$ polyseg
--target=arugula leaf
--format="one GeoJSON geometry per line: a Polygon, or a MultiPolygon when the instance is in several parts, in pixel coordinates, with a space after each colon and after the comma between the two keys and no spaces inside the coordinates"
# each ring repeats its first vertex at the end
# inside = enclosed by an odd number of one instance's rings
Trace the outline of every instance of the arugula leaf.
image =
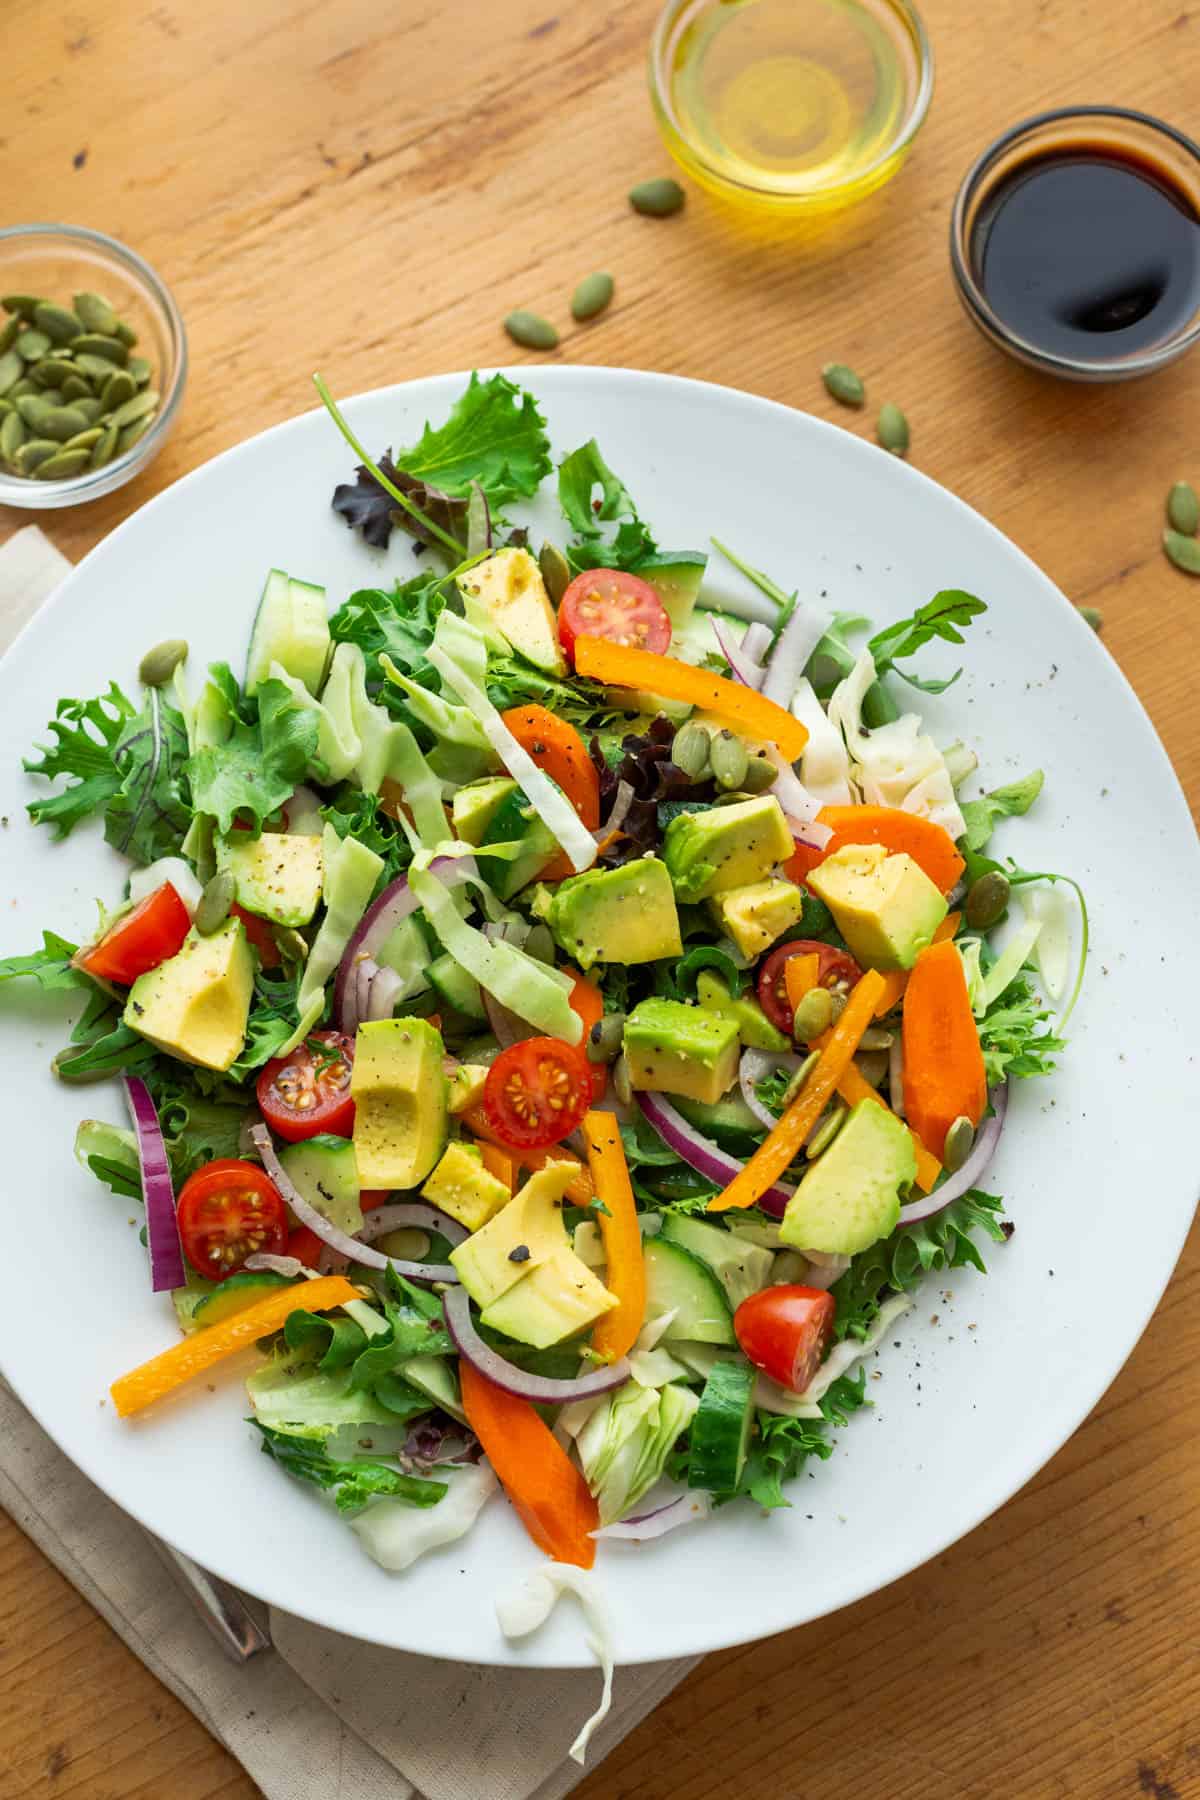
{"type": "Polygon", "coordinates": [[[673,1167],[679,1160],[677,1153],[669,1148],[642,1116],[635,1116],[630,1122],[619,1125],[628,1166],[632,1170],[644,1167],[673,1167]]]}
{"type": "Polygon", "coordinates": [[[314,1357],[318,1369],[323,1372],[339,1369],[354,1361],[367,1344],[367,1335],[356,1321],[341,1314],[317,1314],[299,1308],[288,1315],[282,1334],[288,1348],[309,1353],[314,1357]]]}
{"type": "Polygon", "coordinates": [[[77,1128],[74,1147],[77,1160],[120,1197],[142,1200],[142,1189],[135,1135],[131,1131],[96,1120],[82,1120],[77,1128]]]}
{"type": "Polygon", "coordinates": [[[193,814],[186,796],[187,735],[182,714],[167,702],[158,688],[150,688],[143,711],[129,720],[112,750],[112,760],[121,778],[121,787],[106,806],[104,831],[107,843],[144,867],[165,855],[177,853],[193,814]]]}
{"type": "Polygon", "coordinates": [[[515,652],[509,657],[489,657],[486,680],[488,697],[500,712],[529,703],[542,705],[583,732],[601,730],[617,713],[604,686],[581,678],[561,680],[549,675],[515,652]]]}
{"type": "Polygon", "coordinates": [[[936,1215],[900,1230],[854,1257],[848,1270],[831,1288],[836,1304],[834,1331],[839,1339],[849,1335],[865,1339],[877,1314],[884,1291],[906,1292],[917,1286],[929,1272],[953,1269],[969,1265],[986,1274],[986,1267],[973,1235],[981,1231],[999,1243],[1009,1235],[999,1217],[1004,1202],[973,1188],[936,1215]]]}
{"type": "Polygon", "coordinates": [[[359,1512],[376,1496],[388,1496],[418,1507],[430,1507],[442,1500],[449,1490],[446,1483],[410,1477],[384,1464],[365,1460],[335,1461],[318,1444],[278,1432],[255,1419],[250,1419],[262,1435],[262,1449],[290,1475],[325,1489],[332,1489],[338,1510],[347,1515],[359,1512]]]}
{"type": "Polygon", "coordinates": [[[777,605],[780,610],[777,628],[781,628],[791,614],[798,596],[798,589],[789,595],[763,571],[750,564],[714,537],[710,540],[716,549],[769,599],[777,605]]]}
{"type": "Polygon", "coordinates": [[[330,804],[321,809],[321,818],[333,827],[341,839],[353,838],[382,858],[384,866],[377,884],[377,891],[388,885],[409,867],[412,855],[411,845],[398,822],[384,810],[379,796],[366,793],[345,783],[335,791],[330,804]]]}
{"type": "Polygon", "coordinates": [[[316,713],[299,707],[284,683],[268,678],[257,687],[258,718],[252,725],[239,716],[232,721],[231,736],[222,744],[203,747],[192,758],[189,772],[195,810],[214,817],[222,833],[229,834],[237,826],[245,832],[247,817],[252,821],[250,836],[260,834],[263,820],[283,806],[302,779],[317,748],[318,723],[316,713]]]}
{"type": "Polygon", "coordinates": [[[1053,1072],[1058,1057],[1066,1047],[1065,1039],[1049,1030],[1049,1022],[1053,1016],[1030,981],[1023,975],[1018,975],[988,1009],[978,1027],[988,1086],[992,1086],[1009,1077],[1026,1078],[1053,1072]]]}
{"type": "Polygon", "coordinates": [[[564,515],[581,541],[567,547],[567,559],[575,574],[589,568],[610,567],[630,570],[656,552],[656,541],[640,518],[635,503],[623,483],[603,458],[594,438],[564,458],[558,469],[558,498],[564,515]],[[599,524],[618,522],[617,531],[607,543],[599,524]]]}
{"type": "Polygon", "coordinates": [[[847,635],[866,629],[872,621],[864,615],[848,612],[835,612],[829,627],[815,648],[806,667],[806,673],[818,697],[823,701],[828,700],[837,684],[853,670],[857,657],[855,652],[847,641],[847,635]]]}
{"type": "Polygon", "coordinates": [[[298,990],[303,976],[303,965],[287,973],[274,973],[259,969],[255,976],[253,993],[243,1049],[228,1071],[228,1078],[235,1082],[243,1081],[273,1058],[295,1032],[299,1022],[298,990]]]}
{"type": "Polygon", "coordinates": [[[146,1073],[154,1064],[158,1052],[145,1039],[122,1023],[116,1023],[110,1029],[100,1032],[80,1049],[67,1048],[56,1055],[51,1066],[58,1078],[66,1082],[90,1082],[120,1073],[146,1073]]]}
{"type": "Polygon", "coordinates": [[[437,692],[440,682],[425,653],[433,637],[437,619],[446,605],[442,577],[430,572],[397,584],[390,593],[375,589],[358,590],[331,616],[330,629],[333,641],[356,643],[366,657],[368,686],[383,688],[379,698],[395,710],[403,708],[403,695],[386,680],[378,658],[385,652],[401,671],[415,681],[437,692]]]}
{"type": "MultiPolygon", "coordinates": [[[[935,638],[958,644],[964,642],[961,629],[986,610],[986,604],[963,590],[950,589],[941,591],[909,618],[888,627],[871,638],[868,643],[879,678],[891,671],[899,659],[910,657],[935,638]]],[[[940,680],[920,678],[907,671],[896,668],[894,672],[919,691],[935,694],[943,692],[959,678],[961,668],[948,678],[940,680]]]]}
{"type": "Polygon", "coordinates": [[[0,959],[0,982],[27,976],[34,978],[44,990],[51,991],[91,986],[84,972],[73,967],[71,960],[79,948],[52,931],[44,930],[43,935],[43,948],[27,955],[0,959]]]}
{"type": "Polygon", "coordinates": [[[23,759],[23,769],[52,781],[64,776],[73,778],[62,792],[29,803],[27,809],[34,822],[53,825],[55,838],[64,839],[82,819],[104,807],[122,787],[122,774],[113,756],[128,721],[136,716],[136,709],[114,681],[105,694],[91,700],[61,699],[47,729],[56,739],[52,746],[35,745],[41,755],[23,759]]]}
{"type": "Polygon", "coordinates": [[[242,1130],[250,1115],[245,1096],[230,1088],[235,1097],[229,1101],[212,1098],[201,1092],[198,1083],[207,1072],[195,1070],[161,1055],[144,1074],[157,1108],[177,1192],[194,1170],[211,1161],[239,1157],[242,1153],[242,1130]]]}
{"type": "Polygon", "coordinates": [[[1022,779],[997,788],[978,798],[961,803],[960,809],[967,826],[965,837],[961,840],[967,853],[977,854],[987,846],[999,818],[1025,815],[1043,790],[1044,772],[1038,769],[1022,779]]]}

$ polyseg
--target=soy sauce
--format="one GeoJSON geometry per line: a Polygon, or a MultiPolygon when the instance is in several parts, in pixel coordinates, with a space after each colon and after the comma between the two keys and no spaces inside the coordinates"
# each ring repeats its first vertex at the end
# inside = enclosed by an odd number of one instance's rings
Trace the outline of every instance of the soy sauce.
{"type": "Polygon", "coordinates": [[[1081,144],[1037,155],[1008,175],[982,205],[971,236],[970,253],[976,278],[990,306],[1008,328],[1043,351],[1096,364],[1148,350],[1188,324],[1200,303],[1200,218],[1191,199],[1161,170],[1148,161],[1081,144]]]}

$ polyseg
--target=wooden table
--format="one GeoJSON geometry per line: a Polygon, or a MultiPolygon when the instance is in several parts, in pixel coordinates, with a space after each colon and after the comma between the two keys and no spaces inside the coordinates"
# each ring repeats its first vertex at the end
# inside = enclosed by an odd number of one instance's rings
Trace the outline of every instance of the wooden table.
{"type": "MultiPolygon", "coordinates": [[[[843,233],[819,242],[740,226],[693,192],[685,216],[662,224],[633,216],[624,197],[633,181],[667,170],[646,99],[643,65],[653,0],[553,10],[553,0],[416,8],[359,0],[123,0],[5,0],[0,185],[7,220],[68,218],[113,232],[146,255],[174,287],[189,326],[194,369],[181,425],[162,458],[135,484],[77,513],[40,515],[54,543],[77,558],[159,488],[232,444],[313,404],[307,373],[319,365],[340,394],[436,371],[520,360],[498,326],[508,309],[526,304],[568,323],[567,295],[593,266],[615,272],[618,301],[602,323],[564,333],[562,360],[672,370],[748,389],[848,422],[825,398],[817,371],[830,357],[850,361],[911,416],[914,461],[1010,533],[1074,600],[1105,609],[1105,640],[1146,703],[1191,797],[1200,797],[1200,717],[1193,694],[1200,590],[1167,566],[1157,545],[1165,490],[1180,475],[1200,479],[1196,361],[1134,387],[1084,390],[1028,376],[984,345],[960,316],[945,253],[949,207],[965,164],[1002,125],[1048,105],[1099,97],[1194,123],[1200,18],[1186,0],[923,1],[940,68],[932,114],[907,171],[843,233]]],[[[806,1800],[1045,1800],[1200,1796],[1200,1514],[1195,1506],[1199,1256],[1194,1242],[1146,1338],[1095,1415],[1033,1484],[964,1543],[891,1589],[832,1619],[750,1648],[714,1656],[578,1790],[582,1800],[705,1800],[748,1791],[806,1800]]],[[[11,1525],[0,1521],[0,1794],[97,1800],[248,1800],[256,1788],[11,1525]]],[[[0,540],[29,516],[3,512],[0,540]]]]}

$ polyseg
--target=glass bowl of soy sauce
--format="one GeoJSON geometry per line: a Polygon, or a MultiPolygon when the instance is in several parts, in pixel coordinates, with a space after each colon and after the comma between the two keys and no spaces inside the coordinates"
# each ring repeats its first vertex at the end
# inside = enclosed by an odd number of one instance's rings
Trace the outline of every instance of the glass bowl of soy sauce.
{"type": "Polygon", "coordinates": [[[1200,339],[1200,146],[1174,127],[1140,112],[1112,107],[1077,107],[1047,112],[1016,125],[993,143],[967,172],[957,195],[951,223],[951,258],[958,290],[969,317],[992,343],[1028,365],[1077,382],[1115,382],[1148,374],[1174,360],[1200,339]]]}

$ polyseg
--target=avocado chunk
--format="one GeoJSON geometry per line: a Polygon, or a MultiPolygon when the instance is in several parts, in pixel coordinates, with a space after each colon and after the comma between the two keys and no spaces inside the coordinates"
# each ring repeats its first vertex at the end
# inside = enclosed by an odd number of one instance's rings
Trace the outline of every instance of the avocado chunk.
{"type": "Polygon", "coordinates": [[[670,878],[664,864],[655,857],[643,857],[617,868],[593,868],[559,883],[543,915],[565,955],[585,971],[597,962],[635,964],[683,954],[678,915],[670,878]]]}
{"type": "Polygon", "coordinates": [[[714,1104],[729,1089],[736,1075],[739,1049],[738,1024],[696,1005],[651,997],[641,1002],[627,1018],[624,1031],[624,1047],[631,1083],[634,1089],[679,1094],[707,1104],[714,1104]]]}
{"type": "Polygon", "coordinates": [[[232,844],[222,841],[217,844],[217,866],[235,875],[237,903],[250,912],[284,926],[299,927],[311,922],[321,897],[323,880],[322,838],[269,831],[250,841],[232,844]]]}
{"type": "Polygon", "coordinates": [[[472,1107],[481,1099],[488,1072],[488,1065],[469,1062],[463,1062],[454,1067],[449,1076],[449,1109],[452,1114],[462,1114],[472,1107]]]}
{"type": "Polygon", "coordinates": [[[670,821],[664,839],[664,859],[678,900],[693,902],[764,880],[775,866],[793,855],[794,842],[776,797],[764,795],[728,806],[715,807],[702,813],[682,813],[670,821]]]}
{"type": "Polygon", "coordinates": [[[858,1102],[828,1149],[811,1164],[787,1206],[780,1228],[780,1241],[797,1248],[831,1254],[853,1255],[890,1235],[896,1226],[901,1204],[900,1191],[910,1186],[916,1175],[915,1155],[909,1129],[886,1108],[869,1099],[858,1102]]]}
{"type": "Polygon", "coordinates": [[[781,877],[769,877],[762,881],[716,893],[708,903],[712,915],[717,924],[734,942],[745,957],[755,960],[784,932],[800,919],[803,909],[803,894],[796,884],[781,877]]]}
{"type": "Polygon", "coordinates": [[[702,970],[697,979],[697,999],[702,1009],[733,1021],[742,1045],[784,1054],[793,1048],[791,1043],[770,1021],[757,1001],[748,997],[734,998],[720,977],[710,970],[702,970]]]}
{"type": "Polygon", "coordinates": [[[806,877],[810,889],[831,908],[837,927],[855,958],[866,967],[883,970],[910,969],[948,913],[946,898],[925,872],[906,852],[889,854],[881,844],[849,845],[827,858],[806,877]]]}
{"type": "Polygon", "coordinates": [[[459,1141],[448,1145],[436,1167],[424,1184],[423,1197],[430,1204],[447,1213],[474,1233],[510,1202],[511,1195],[508,1186],[484,1168],[480,1150],[459,1141]]]}
{"type": "Polygon", "coordinates": [[[241,921],[231,917],[214,933],[204,938],[192,930],[177,954],[141,976],[132,985],[123,1015],[124,1023],[165,1052],[203,1067],[223,1072],[235,1062],[243,1048],[253,986],[254,962],[241,921]]]}
{"type": "Polygon", "coordinates": [[[543,1349],[578,1335],[617,1304],[616,1299],[570,1249],[559,1249],[537,1264],[524,1279],[488,1307],[481,1316],[483,1324],[519,1341],[543,1349]]]}
{"type": "Polygon", "coordinates": [[[453,797],[451,808],[455,833],[463,841],[477,846],[485,842],[489,827],[499,807],[517,791],[517,782],[510,777],[496,776],[476,781],[458,788],[453,797]]]}
{"type": "Polygon", "coordinates": [[[306,1200],[330,1223],[352,1237],[362,1228],[361,1186],[354,1146],[351,1139],[322,1134],[287,1146],[279,1154],[280,1163],[302,1198],[306,1200]]]}
{"type": "Polygon", "coordinates": [[[560,676],[567,674],[567,665],[558,637],[556,616],[536,561],[525,549],[502,548],[458,577],[459,592],[482,605],[495,628],[526,658],[545,671],[560,676]]]}
{"type": "Polygon", "coordinates": [[[366,1022],[357,1031],[351,1091],[355,1104],[354,1145],[361,1184],[368,1189],[412,1189],[430,1173],[445,1147],[447,1135],[447,1083],[442,1066],[444,1051],[441,1033],[427,1021],[412,1017],[366,1022]]]}

